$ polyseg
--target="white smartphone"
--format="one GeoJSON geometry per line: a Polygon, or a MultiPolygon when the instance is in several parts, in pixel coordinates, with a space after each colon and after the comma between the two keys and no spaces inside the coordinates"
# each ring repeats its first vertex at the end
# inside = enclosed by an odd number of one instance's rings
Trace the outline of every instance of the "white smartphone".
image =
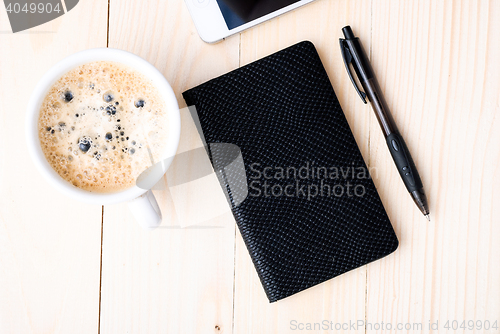
{"type": "Polygon", "coordinates": [[[301,6],[315,0],[185,0],[185,2],[199,34],[203,41],[209,43],[213,43],[234,34],[301,6]]]}

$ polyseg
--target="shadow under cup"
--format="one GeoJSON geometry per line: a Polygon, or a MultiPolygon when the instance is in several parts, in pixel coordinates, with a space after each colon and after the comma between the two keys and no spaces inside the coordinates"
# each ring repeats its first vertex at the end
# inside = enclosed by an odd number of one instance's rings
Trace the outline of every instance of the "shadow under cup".
{"type": "Polygon", "coordinates": [[[72,55],[59,62],[46,73],[39,82],[32,94],[28,105],[26,127],[26,136],[29,153],[38,170],[50,184],[66,195],[78,200],[94,204],[112,204],[134,200],[136,203],[138,198],[143,198],[143,205],[147,199],[146,193],[148,190],[135,185],[122,191],[106,193],[95,193],[78,188],[62,178],[51,166],[45,157],[41,147],[38,131],[39,114],[42,103],[50,89],[59,78],[72,69],[83,64],[98,61],[107,61],[120,63],[133,69],[150,79],[158,91],[166,106],[168,123],[166,131],[167,142],[161,155],[165,161],[161,166],[163,173],[156,173],[152,176],[156,180],[149,180],[153,185],[159,181],[168,168],[172,160],[166,158],[175,156],[180,136],[180,120],[179,109],[175,95],[170,85],[160,72],[152,65],[145,60],[131,53],[117,49],[100,48],[86,50],[72,55]]]}

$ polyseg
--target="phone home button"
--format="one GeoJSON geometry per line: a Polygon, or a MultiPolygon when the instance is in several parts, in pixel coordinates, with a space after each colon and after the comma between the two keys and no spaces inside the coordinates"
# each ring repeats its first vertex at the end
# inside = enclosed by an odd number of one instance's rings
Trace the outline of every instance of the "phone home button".
{"type": "Polygon", "coordinates": [[[210,2],[212,0],[192,0],[193,4],[197,7],[202,8],[206,7],[210,2]]]}

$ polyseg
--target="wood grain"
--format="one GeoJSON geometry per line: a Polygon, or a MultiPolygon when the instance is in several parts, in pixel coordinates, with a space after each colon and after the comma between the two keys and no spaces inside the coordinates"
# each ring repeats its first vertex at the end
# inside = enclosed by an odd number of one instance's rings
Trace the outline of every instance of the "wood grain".
{"type": "Polygon", "coordinates": [[[84,1],[64,16],[25,32],[12,34],[4,7],[0,5],[0,200],[0,333],[96,333],[98,328],[99,306],[99,287],[101,224],[102,207],[98,205],[86,205],[65,197],[50,186],[41,176],[30,159],[26,148],[24,127],[28,98],[41,76],[61,59],[75,52],[89,48],[106,46],[107,4],[102,2],[84,1]]]}
{"type": "MultiPolygon", "coordinates": [[[[370,126],[370,153],[372,165],[383,171],[375,182],[400,240],[400,248],[394,255],[368,266],[367,322],[392,323],[395,329],[398,323],[423,324],[423,332],[429,332],[429,322],[439,321],[439,333],[444,332],[445,321],[491,321],[500,320],[500,271],[495,263],[500,262],[500,247],[496,241],[500,238],[498,202],[499,198],[500,126],[499,116],[500,68],[498,61],[500,54],[500,42],[496,34],[499,30],[500,3],[496,1],[449,1],[445,2],[423,1],[402,2],[396,1],[375,1],[373,5],[372,54],[373,65],[393,115],[417,165],[430,201],[431,223],[427,222],[416,208],[399,178],[384,144],[384,140],[373,117],[370,126]]],[[[457,333],[486,333],[485,329],[467,330],[458,328],[457,333]]],[[[397,332],[417,332],[412,329],[397,332]]]]}
{"type": "MultiPolygon", "coordinates": [[[[234,269],[234,244],[235,228],[233,216],[228,214],[215,218],[215,228],[177,228],[191,224],[182,220],[186,213],[178,212],[167,185],[163,179],[154,192],[158,199],[164,216],[162,227],[152,232],[144,231],[131,218],[126,205],[105,206],[104,214],[101,333],[230,333],[232,324],[234,269]]],[[[149,61],[163,73],[174,89],[181,107],[185,106],[181,93],[187,89],[237,67],[239,54],[239,36],[235,36],[217,45],[207,45],[198,37],[186,7],[182,1],[117,1],[111,1],[109,46],[133,52],[149,61]]],[[[201,146],[199,136],[189,117],[183,111],[180,151],[185,152],[201,146]]],[[[214,196],[224,196],[219,186],[217,195],[203,187],[197,190],[209,201],[214,196]]],[[[203,206],[192,202],[187,210],[199,210],[203,206]]],[[[182,191],[175,194],[177,198],[182,197],[182,191]]],[[[184,197],[190,195],[186,189],[184,197]]]]}
{"type": "MultiPolygon", "coordinates": [[[[369,111],[363,109],[363,104],[357,95],[350,94],[353,90],[341,58],[338,39],[343,26],[350,24],[356,27],[359,33],[369,35],[370,31],[370,1],[316,1],[296,11],[287,14],[243,33],[241,39],[241,66],[303,40],[309,40],[315,44],[365,160],[369,160],[368,132],[369,120],[369,111]]],[[[302,323],[305,329],[308,323],[319,323],[323,326],[323,321],[338,323],[365,319],[366,266],[351,271],[337,278],[311,288],[303,292],[272,304],[268,301],[241,236],[238,231],[236,241],[235,310],[234,333],[295,333],[302,323]]],[[[364,333],[364,328],[360,327],[352,333],[364,333]]],[[[365,47],[370,48],[369,40],[365,47]]]]}

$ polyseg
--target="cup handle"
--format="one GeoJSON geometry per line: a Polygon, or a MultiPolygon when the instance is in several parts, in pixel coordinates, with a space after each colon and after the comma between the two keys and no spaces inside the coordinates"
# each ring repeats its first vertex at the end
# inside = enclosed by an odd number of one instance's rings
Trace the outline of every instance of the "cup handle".
{"type": "Polygon", "coordinates": [[[161,212],[158,205],[156,200],[151,190],[149,190],[142,195],[128,202],[128,207],[135,219],[144,229],[149,230],[157,227],[160,225],[162,218],[161,212]]]}

